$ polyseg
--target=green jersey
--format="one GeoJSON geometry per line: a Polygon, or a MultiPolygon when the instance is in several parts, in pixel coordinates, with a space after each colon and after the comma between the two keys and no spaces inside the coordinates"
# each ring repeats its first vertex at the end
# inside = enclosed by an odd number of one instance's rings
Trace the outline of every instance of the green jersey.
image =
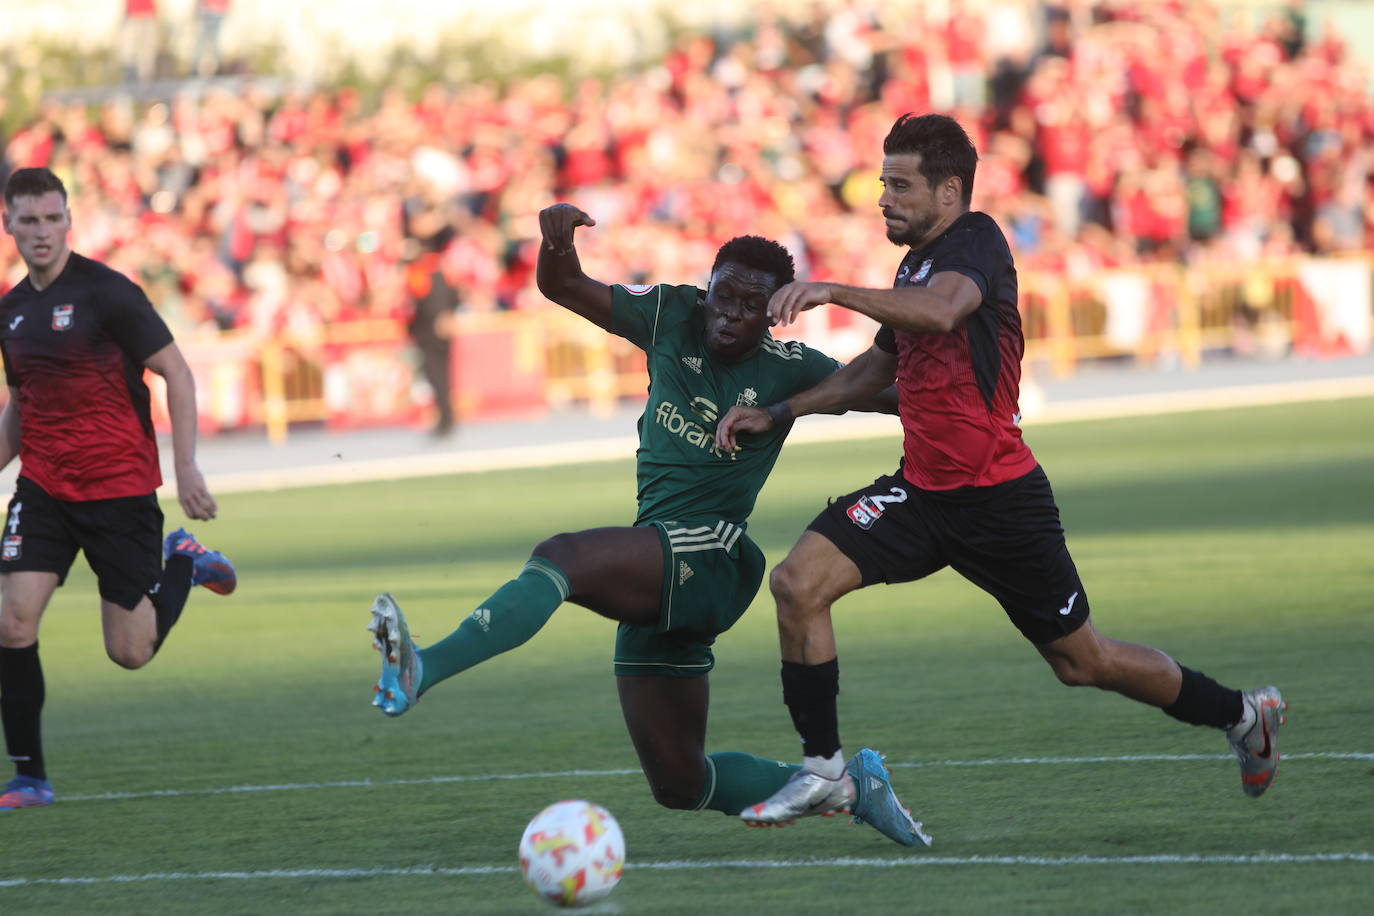
{"type": "Polygon", "coordinates": [[[714,360],[705,346],[704,291],[692,286],[617,286],[612,286],[612,331],[645,350],[650,380],[648,402],[640,419],[637,455],[638,509],[636,525],[655,520],[713,518],[743,525],[774,465],[791,424],[741,438],[736,454],[721,453],[714,445],[715,423],[734,405],[769,406],[811,387],[836,370],[840,364],[822,353],[797,342],[779,342],[766,335],[759,348],[737,364],[727,365],[714,360]]]}

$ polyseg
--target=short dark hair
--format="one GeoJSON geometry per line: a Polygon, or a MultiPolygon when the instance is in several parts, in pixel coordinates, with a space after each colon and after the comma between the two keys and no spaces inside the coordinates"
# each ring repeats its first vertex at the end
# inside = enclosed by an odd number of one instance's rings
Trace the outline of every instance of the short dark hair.
{"type": "Polygon", "coordinates": [[[950,177],[959,177],[962,182],[962,194],[964,206],[970,206],[978,155],[964,128],[954,119],[942,114],[928,114],[917,116],[908,112],[896,120],[884,141],[883,150],[885,155],[919,154],[921,158],[919,171],[931,187],[950,177]]]}
{"type": "Polygon", "coordinates": [[[64,185],[57,175],[47,168],[21,168],[11,174],[5,185],[4,198],[7,205],[12,205],[17,198],[27,196],[38,196],[55,191],[61,194],[65,203],[67,199],[67,193],[64,185]]]}
{"type": "Polygon", "coordinates": [[[745,267],[766,272],[774,276],[780,287],[795,280],[795,266],[793,258],[786,248],[778,242],[758,236],[733,237],[719,248],[711,270],[713,275],[723,263],[732,262],[745,267]]]}

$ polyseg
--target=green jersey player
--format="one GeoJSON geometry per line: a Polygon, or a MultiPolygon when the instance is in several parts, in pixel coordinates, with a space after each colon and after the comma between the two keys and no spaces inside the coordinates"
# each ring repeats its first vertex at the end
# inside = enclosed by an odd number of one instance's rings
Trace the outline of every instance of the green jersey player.
{"type": "MultiPolygon", "coordinates": [[[[776,242],[753,236],[734,238],[719,249],[706,291],[690,286],[609,286],[584,275],[573,242],[574,229],[596,222],[576,207],[559,203],[542,211],[537,283],[547,298],[645,350],[650,379],[649,400],[639,423],[637,519],[629,527],[605,527],[555,535],[536,546],[521,572],[478,606],[450,636],[421,650],[412,643],[400,608],[389,594],[376,598],[370,623],[383,664],[373,703],[390,717],[404,713],[436,684],[530,639],[564,602],[573,602],[619,623],[613,660],[624,718],[655,799],[669,809],[714,809],[732,815],[767,798],[798,768],[738,752],[706,754],[707,675],[714,663],[712,644],[750,605],[761,583],[765,558],[746,532],[746,521],[792,424],[783,422],[730,453],[714,446],[715,421],[732,406],[779,403],[830,375],[840,365],[814,348],[772,340],[766,308],[770,295],[794,277],[792,257],[776,242]]],[[[908,846],[920,836],[919,827],[901,807],[887,782],[863,780],[850,795],[855,816],[908,846]]],[[[890,391],[856,408],[895,411],[895,395],[890,391]]]]}

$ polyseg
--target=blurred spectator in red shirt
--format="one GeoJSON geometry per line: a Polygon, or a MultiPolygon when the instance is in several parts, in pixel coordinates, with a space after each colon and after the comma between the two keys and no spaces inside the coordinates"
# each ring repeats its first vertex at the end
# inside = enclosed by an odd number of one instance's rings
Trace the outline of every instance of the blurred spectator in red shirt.
{"type": "MultiPolygon", "coordinates": [[[[74,245],[147,277],[175,271],[175,320],[203,330],[232,327],[263,334],[306,333],[328,322],[405,315],[407,251],[419,241],[407,215],[441,207],[460,234],[441,254],[443,268],[472,310],[545,308],[531,281],[538,208],[564,195],[607,218],[582,256],[598,275],[685,283],[730,235],[763,230],[789,238],[798,264],[816,276],[880,286],[890,281],[882,237],[870,227],[878,180],[872,155],[893,118],[904,111],[958,105],[982,156],[977,205],[1001,221],[1026,265],[1073,270],[1158,258],[1257,258],[1276,251],[1368,250],[1374,111],[1363,76],[1332,29],[1318,42],[1296,29],[1292,10],[1261,28],[1220,27],[1216,7],[1206,3],[1060,2],[1033,22],[1031,6],[1010,0],[910,7],[867,0],[834,0],[732,29],[681,36],[663,58],[612,79],[565,83],[549,75],[384,91],[373,105],[354,88],[278,89],[263,83],[191,85],[173,97],[140,102],[123,95],[97,107],[48,99],[4,146],[7,167],[52,165],[67,180],[78,217],[74,245]],[[996,106],[983,107],[994,76],[996,106]]],[[[157,29],[155,0],[126,0],[128,15],[157,29]]],[[[0,263],[0,287],[14,263],[8,250],[0,263]]]]}

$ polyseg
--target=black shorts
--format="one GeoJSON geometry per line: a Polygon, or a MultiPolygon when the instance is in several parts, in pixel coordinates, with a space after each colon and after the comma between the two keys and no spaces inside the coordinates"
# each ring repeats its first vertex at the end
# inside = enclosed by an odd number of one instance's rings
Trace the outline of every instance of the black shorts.
{"type": "Polygon", "coordinates": [[[55,499],[33,481],[21,476],[8,508],[0,549],[0,573],[27,571],[54,572],[59,576],[59,585],[63,583],[79,549],[85,553],[87,563],[97,577],[100,597],[132,611],[160,580],[162,565],[162,536],[163,514],[154,494],[92,501],[67,501],[55,499]]]}
{"type": "Polygon", "coordinates": [[[872,485],[833,500],[808,528],[827,538],[860,569],[863,586],[918,580],[949,566],[997,599],[1015,625],[1031,643],[1044,644],[1076,630],[1089,618],[1089,603],[1066,544],[1052,490],[1040,466],[1024,476],[995,486],[931,492],[914,487],[900,472],[877,479],[872,485]]]}

